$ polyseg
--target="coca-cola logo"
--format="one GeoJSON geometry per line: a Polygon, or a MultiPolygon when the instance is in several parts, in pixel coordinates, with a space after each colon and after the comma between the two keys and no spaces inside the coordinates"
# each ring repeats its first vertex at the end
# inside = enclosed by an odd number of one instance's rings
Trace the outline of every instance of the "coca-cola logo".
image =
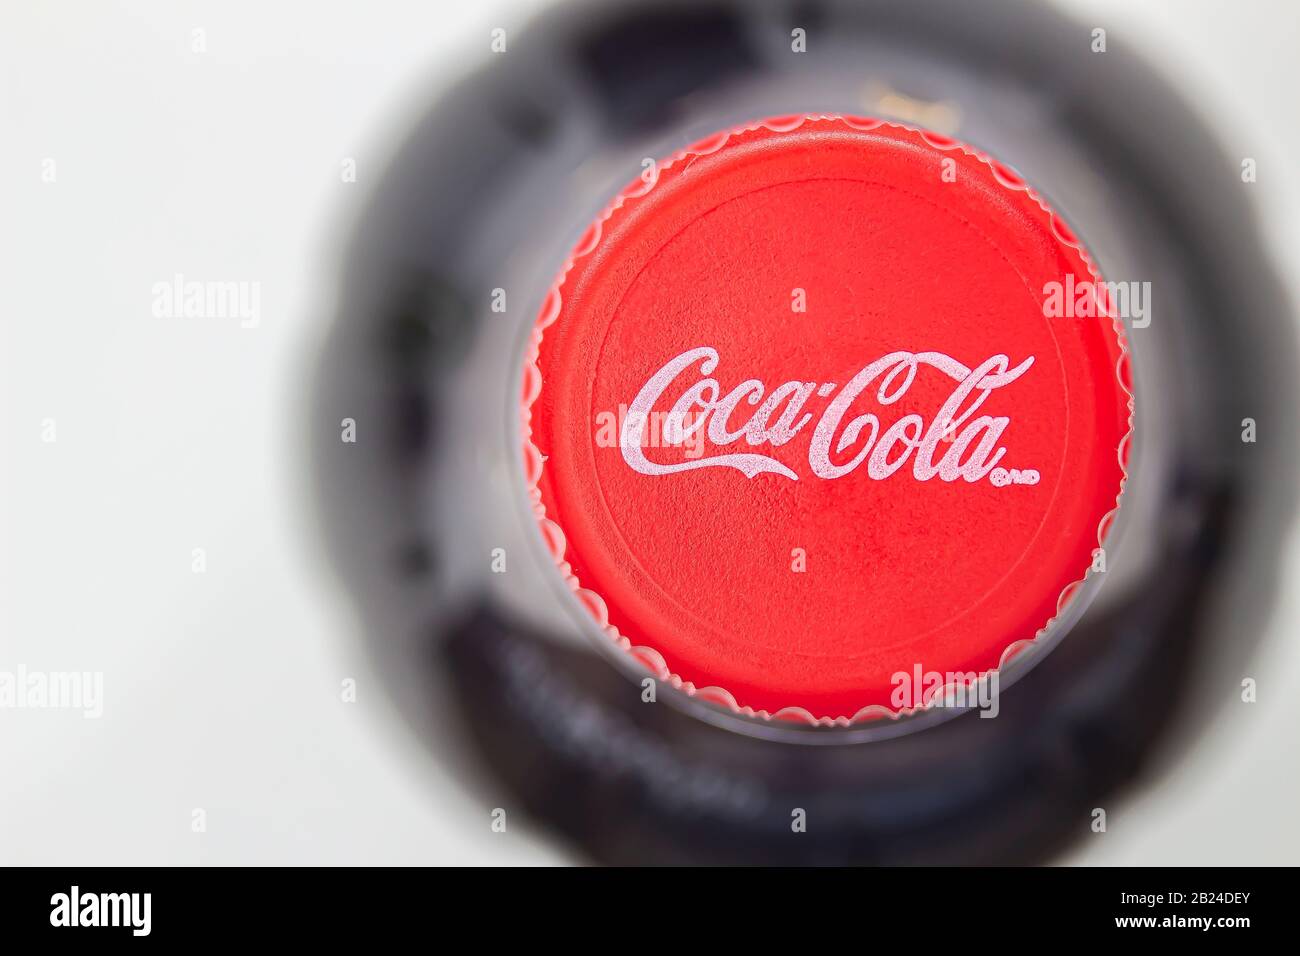
{"type": "Polygon", "coordinates": [[[916,481],[989,481],[997,487],[1039,483],[1036,469],[1000,467],[1006,448],[999,444],[1011,421],[1008,416],[976,415],[992,392],[1015,382],[1033,366],[1033,355],[1013,367],[1006,354],[994,354],[973,369],[945,353],[895,351],[868,363],[842,387],[833,382],[788,381],[769,390],[759,379],[746,379],[726,392],[713,374],[721,361],[717,350],[703,345],[678,354],[650,376],[631,403],[620,430],[619,443],[624,462],[635,471],[648,476],[661,476],[710,467],[734,468],[749,478],[768,472],[799,481],[800,474],[762,449],[784,446],[811,425],[815,416],[807,407],[814,396],[828,400],[811,431],[807,460],[811,474],[824,479],[839,479],[864,467],[869,479],[884,480],[907,466],[916,481]],[[915,411],[888,420],[887,410],[898,404],[926,368],[948,377],[956,384],[929,421],[915,411]],[[662,415],[664,443],[677,446],[704,435],[716,451],[692,460],[661,462],[646,457],[646,427],[655,413],[662,415]],[[875,408],[850,416],[856,405],[874,400],[875,408]],[[742,405],[758,407],[743,421],[742,405]],[[724,451],[739,443],[753,451],[724,451]]]}

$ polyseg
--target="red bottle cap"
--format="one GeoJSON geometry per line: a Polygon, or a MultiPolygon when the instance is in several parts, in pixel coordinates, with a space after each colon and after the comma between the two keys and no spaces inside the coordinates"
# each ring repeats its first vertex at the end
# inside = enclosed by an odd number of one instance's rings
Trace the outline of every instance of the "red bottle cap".
{"type": "Polygon", "coordinates": [[[985,674],[1045,633],[1094,564],[1123,488],[1133,405],[1125,340],[1091,260],[1061,219],[1013,171],[962,143],[908,127],[849,117],[801,116],[769,120],[715,136],[673,156],[617,196],[579,242],[542,308],[524,365],[523,454],[535,512],[560,571],[609,636],[664,681],[746,714],[840,724],[910,710],[921,701],[900,699],[901,676],[985,674]]]}

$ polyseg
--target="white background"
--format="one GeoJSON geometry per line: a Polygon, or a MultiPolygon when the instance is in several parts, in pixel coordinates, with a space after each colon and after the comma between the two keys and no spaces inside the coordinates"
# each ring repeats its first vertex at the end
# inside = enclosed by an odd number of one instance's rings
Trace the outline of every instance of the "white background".
{"type": "MultiPolygon", "coordinates": [[[[103,671],[105,717],[91,721],[71,711],[0,710],[0,864],[563,862],[561,850],[518,828],[494,836],[486,809],[426,760],[401,727],[354,640],[351,610],[327,571],[304,490],[306,376],[332,312],[333,268],[341,241],[405,123],[444,80],[486,57],[489,29],[520,26],[537,3],[268,2],[5,3],[0,18],[0,393],[0,669],[103,671]],[[230,320],[167,321],[153,317],[151,286],[180,272],[194,278],[260,281],[262,324],[252,330],[230,320]],[[358,703],[340,702],[340,681],[357,679],[358,703]],[[343,158],[356,158],[359,183],[340,182],[343,158]],[[207,574],[191,573],[192,548],[206,549],[207,574]],[[192,809],[206,810],[207,832],[191,832],[192,809]],[[191,51],[193,29],[206,30],[207,53],[191,51]],[[43,160],[56,161],[57,182],[41,182],[43,160]],[[55,419],[57,442],[41,442],[44,420],[55,419]]],[[[1069,863],[1292,863],[1300,849],[1300,783],[1291,690],[1300,684],[1300,598],[1286,594],[1255,666],[1260,703],[1232,709],[1160,783],[1113,810],[1108,834],[1086,838],[1069,863]]],[[[1260,159],[1259,198],[1294,297],[1300,226],[1296,105],[1300,4],[1277,0],[1071,0],[1082,20],[1141,46],[1218,125],[1232,149],[1260,159]]],[[[1286,580],[1300,583],[1294,534],[1286,580]]]]}

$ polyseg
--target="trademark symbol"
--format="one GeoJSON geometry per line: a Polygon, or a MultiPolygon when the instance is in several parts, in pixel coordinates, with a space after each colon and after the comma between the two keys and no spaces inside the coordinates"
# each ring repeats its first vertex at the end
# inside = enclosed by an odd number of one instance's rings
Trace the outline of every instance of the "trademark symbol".
{"type": "Polygon", "coordinates": [[[1007,469],[998,467],[992,470],[989,475],[989,482],[999,488],[1017,484],[1022,485],[1037,485],[1041,478],[1040,473],[1033,469],[1007,469]]]}

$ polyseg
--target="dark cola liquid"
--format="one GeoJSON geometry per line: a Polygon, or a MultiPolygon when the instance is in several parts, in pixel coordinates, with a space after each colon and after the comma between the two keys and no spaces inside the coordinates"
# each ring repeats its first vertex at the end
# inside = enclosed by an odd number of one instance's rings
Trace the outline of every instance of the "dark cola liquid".
{"type": "Polygon", "coordinates": [[[361,613],[360,637],[430,758],[451,763],[486,808],[503,807],[562,837],[581,858],[618,863],[997,863],[1042,861],[1089,832],[1093,808],[1110,806],[1176,756],[1235,694],[1274,587],[1280,535],[1293,506],[1291,323],[1236,168],[1173,91],[1112,37],[1104,55],[1090,49],[1090,29],[1035,4],[857,2],[568,4],[556,8],[455,88],[437,92],[391,165],[349,247],[312,418],[319,503],[338,568],[361,613]],[[522,345],[557,270],[590,220],[650,157],[665,156],[711,132],[760,117],[801,111],[879,115],[953,134],[1014,164],[1073,224],[1109,280],[1150,283],[1149,324],[1129,331],[1139,405],[1130,481],[1100,595],[1047,657],[1001,696],[997,720],[967,713],[835,733],[758,725],[660,689],[653,704],[623,660],[593,639],[543,551],[522,493],[517,425],[522,345]],[[339,441],[342,420],[356,422],[356,443],[339,441]],[[1270,440],[1242,441],[1247,418],[1270,440]]]}

